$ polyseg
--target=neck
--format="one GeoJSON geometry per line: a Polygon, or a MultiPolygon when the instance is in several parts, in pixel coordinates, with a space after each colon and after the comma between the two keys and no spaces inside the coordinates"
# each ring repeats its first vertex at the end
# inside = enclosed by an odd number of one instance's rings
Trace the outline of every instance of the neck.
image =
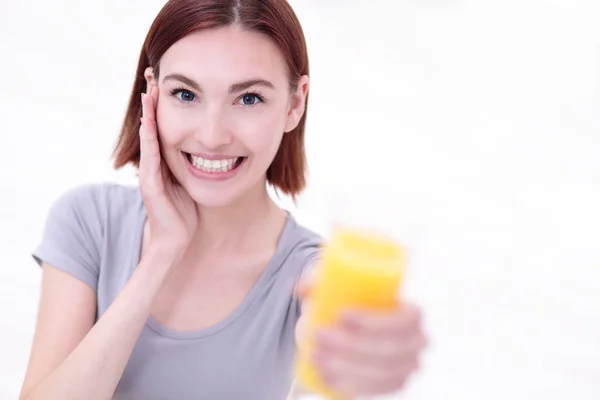
{"type": "Polygon", "coordinates": [[[199,248],[219,251],[231,249],[239,249],[243,247],[254,247],[254,243],[264,242],[264,235],[257,235],[257,231],[267,229],[285,218],[285,212],[278,207],[270,197],[264,184],[259,185],[244,196],[233,203],[223,207],[204,207],[197,204],[198,222],[198,228],[194,240],[199,248]]]}

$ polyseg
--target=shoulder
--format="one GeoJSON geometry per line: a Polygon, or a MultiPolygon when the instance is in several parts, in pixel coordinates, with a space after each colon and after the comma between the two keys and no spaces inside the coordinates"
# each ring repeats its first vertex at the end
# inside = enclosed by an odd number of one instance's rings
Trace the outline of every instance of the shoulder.
{"type": "Polygon", "coordinates": [[[282,239],[282,245],[288,249],[288,263],[294,265],[294,269],[297,274],[301,275],[305,269],[309,268],[317,262],[320,256],[324,238],[319,234],[306,226],[301,224],[290,214],[288,220],[287,234],[282,239]]]}
{"type": "Polygon", "coordinates": [[[297,254],[311,257],[319,254],[324,239],[321,235],[306,226],[299,223],[291,216],[292,232],[290,238],[293,243],[294,251],[297,254]]]}
{"type": "Polygon", "coordinates": [[[100,207],[102,184],[87,184],[69,188],[60,194],[53,202],[51,206],[50,213],[64,213],[94,210],[100,209],[100,207]]]}
{"type": "Polygon", "coordinates": [[[86,225],[104,225],[111,216],[111,214],[119,214],[128,209],[141,203],[141,196],[137,187],[107,182],[93,183],[76,186],[66,190],[55,199],[52,203],[48,217],[61,220],[66,222],[70,219],[76,218],[79,223],[86,225]]]}
{"type": "Polygon", "coordinates": [[[114,229],[120,229],[130,213],[142,204],[141,197],[137,188],[113,183],[92,183],[73,187],[66,190],[57,197],[52,203],[46,217],[41,241],[33,252],[34,257],[38,264],[46,262],[78,277],[95,289],[101,262],[103,246],[107,237],[114,233],[114,229]]]}
{"type": "MultiPolygon", "coordinates": [[[[297,286],[305,273],[311,270],[319,261],[321,254],[322,247],[324,243],[324,239],[320,234],[304,225],[300,224],[293,216],[289,215],[288,224],[288,231],[286,236],[282,238],[283,245],[286,246],[288,251],[285,263],[286,274],[293,279],[293,290],[289,293],[295,293],[297,286]]],[[[292,294],[291,299],[293,308],[297,317],[301,315],[301,299],[292,294]]]]}
{"type": "Polygon", "coordinates": [[[87,184],[69,188],[56,197],[51,203],[50,208],[45,221],[45,236],[64,236],[67,231],[83,231],[94,236],[103,234],[100,224],[103,219],[102,215],[105,208],[105,200],[102,194],[103,186],[99,184],[87,184]]]}
{"type": "Polygon", "coordinates": [[[109,182],[99,182],[79,185],[70,188],[61,193],[56,199],[52,205],[52,209],[63,206],[70,207],[83,206],[89,209],[105,210],[114,204],[124,204],[134,202],[140,198],[139,190],[137,186],[131,186],[109,182]]]}

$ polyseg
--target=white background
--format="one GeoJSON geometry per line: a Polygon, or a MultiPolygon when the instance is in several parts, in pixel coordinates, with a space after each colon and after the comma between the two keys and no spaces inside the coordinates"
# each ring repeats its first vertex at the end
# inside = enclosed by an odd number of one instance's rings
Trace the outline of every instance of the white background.
{"type": "MultiPolygon", "coordinates": [[[[419,227],[418,253],[405,291],[423,306],[432,344],[425,357],[423,369],[403,394],[406,399],[514,399],[600,399],[600,48],[600,3],[596,0],[396,0],[294,0],[293,4],[305,28],[311,59],[312,77],[307,144],[311,173],[309,187],[299,206],[298,219],[320,232],[325,230],[332,197],[346,193],[376,218],[401,223],[400,215],[408,215],[419,227]]],[[[141,43],[163,1],[2,0],[0,7],[0,189],[0,243],[3,261],[0,265],[0,400],[16,398],[27,361],[37,309],[40,273],[29,254],[38,242],[50,202],[66,189],[84,183],[109,180],[135,184],[131,170],[111,171],[110,154],[125,108],[141,43]]]]}

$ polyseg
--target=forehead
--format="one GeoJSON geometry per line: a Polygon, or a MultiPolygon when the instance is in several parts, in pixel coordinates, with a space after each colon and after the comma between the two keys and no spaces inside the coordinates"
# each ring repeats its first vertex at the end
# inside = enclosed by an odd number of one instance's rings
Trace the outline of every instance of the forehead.
{"type": "Polygon", "coordinates": [[[228,85],[235,81],[258,78],[267,79],[276,84],[284,84],[287,80],[287,68],[284,60],[279,50],[269,37],[258,32],[248,31],[235,26],[202,30],[191,33],[174,44],[165,52],[160,62],[160,76],[170,73],[181,73],[197,81],[203,85],[214,83],[228,85]]]}

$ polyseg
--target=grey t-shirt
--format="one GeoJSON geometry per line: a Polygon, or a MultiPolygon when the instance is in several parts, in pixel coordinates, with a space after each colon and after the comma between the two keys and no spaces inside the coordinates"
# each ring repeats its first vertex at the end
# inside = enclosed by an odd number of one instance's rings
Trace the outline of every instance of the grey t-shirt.
{"type": "MultiPolygon", "coordinates": [[[[293,362],[295,347],[294,327],[299,316],[300,304],[293,294],[293,288],[305,267],[312,265],[319,254],[320,236],[298,224],[289,213],[274,256],[247,296],[235,310],[223,320],[205,329],[191,332],[174,331],[165,327],[150,317],[145,325],[116,390],[114,400],[284,400],[288,394],[293,378],[293,362]]],[[[143,227],[146,215],[139,188],[114,184],[94,184],[75,188],[66,192],[55,201],[47,218],[43,238],[33,255],[38,264],[46,262],[74,276],[89,285],[97,294],[97,320],[105,312],[131,276],[139,261],[143,227]]]]}

